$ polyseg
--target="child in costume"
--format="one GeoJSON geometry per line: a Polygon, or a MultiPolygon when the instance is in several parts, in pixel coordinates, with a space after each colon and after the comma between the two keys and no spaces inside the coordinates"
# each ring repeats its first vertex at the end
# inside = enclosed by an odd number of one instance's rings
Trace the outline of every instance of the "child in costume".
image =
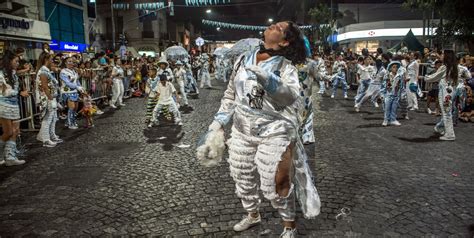
{"type": "Polygon", "coordinates": [[[158,98],[153,90],[159,82],[159,78],[157,75],[157,71],[155,68],[151,68],[149,72],[149,79],[147,80],[146,93],[148,95],[147,99],[146,110],[146,119],[145,123],[149,124],[150,121],[153,114],[153,110],[158,102],[158,98]]]}
{"type": "Polygon", "coordinates": [[[180,113],[178,109],[177,102],[179,105],[179,98],[177,94],[176,90],[172,83],[168,82],[168,79],[166,75],[163,74],[158,77],[160,77],[160,81],[157,85],[152,91],[156,93],[156,97],[159,97],[158,102],[153,111],[153,114],[150,122],[148,126],[150,129],[154,125],[159,125],[158,119],[163,108],[167,106],[169,111],[174,115],[174,119],[176,124],[181,126],[182,125],[180,113]],[[173,100],[173,94],[176,98],[177,103],[173,100]]]}
{"type": "Polygon", "coordinates": [[[384,120],[382,124],[384,126],[391,125],[398,126],[402,125],[397,121],[397,111],[401,94],[404,89],[405,81],[405,68],[401,67],[401,63],[398,61],[393,61],[387,66],[388,70],[389,70],[384,78],[384,83],[385,93],[384,100],[385,98],[384,116],[384,120]]]}
{"type": "Polygon", "coordinates": [[[91,128],[94,127],[92,116],[96,114],[97,110],[97,108],[93,103],[92,97],[88,94],[86,93],[82,93],[81,96],[83,102],[83,106],[81,110],[79,111],[86,120],[86,125],[83,127],[87,128],[91,128]]]}

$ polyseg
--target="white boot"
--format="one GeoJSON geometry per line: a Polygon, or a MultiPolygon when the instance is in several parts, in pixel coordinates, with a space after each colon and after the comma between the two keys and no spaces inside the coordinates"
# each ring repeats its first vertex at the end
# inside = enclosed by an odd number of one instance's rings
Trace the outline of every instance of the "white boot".
{"type": "Polygon", "coordinates": [[[234,225],[233,229],[238,232],[246,230],[255,225],[261,222],[261,218],[260,214],[255,218],[249,214],[243,218],[240,222],[235,225],[234,225]]]}
{"type": "Polygon", "coordinates": [[[17,159],[15,154],[16,148],[16,142],[12,141],[7,141],[5,144],[4,154],[5,158],[5,165],[8,166],[21,165],[25,163],[25,161],[23,160],[18,160],[18,157],[17,159]]]}
{"type": "Polygon", "coordinates": [[[281,235],[280,234],[280,238],[295,238],[297,233],[296,228],[291,228],[285,227],[281,235]]]}

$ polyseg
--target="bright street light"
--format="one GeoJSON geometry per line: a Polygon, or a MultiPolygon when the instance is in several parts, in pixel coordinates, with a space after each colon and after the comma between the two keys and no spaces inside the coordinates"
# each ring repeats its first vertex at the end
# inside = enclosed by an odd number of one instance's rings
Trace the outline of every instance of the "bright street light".
{"type": "Polygon", "coordinates": [[[272,23],[273,21],[272,17],[271,19],[270,17],[268,20],[269,23],[272,23]]]}
{"type": "Polygon", "coordinates": [[[212,12],[211,9],[207,9],[206,12],[206,13],[210,14],[212,12]]]}
{"type": "Polygon", "coordinates": [[[262,32],[261,30],[259,33],[260,35],[264,33],[262,32]]]}
{"type": "Polygon", "coordinates": [[[215,28],[218,30],[216,31],[220,31],[220,27],[215,28]]]}

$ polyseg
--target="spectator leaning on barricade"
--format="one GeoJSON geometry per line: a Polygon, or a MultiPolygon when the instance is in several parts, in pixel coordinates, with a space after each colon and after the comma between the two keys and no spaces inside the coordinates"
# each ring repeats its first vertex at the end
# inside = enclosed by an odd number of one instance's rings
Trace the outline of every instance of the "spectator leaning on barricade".
{"type": "Polygon", "coordinates": [[[51,68],[51,61],[52,55],[48,53],[44,52],[40,55],[37,66],[36,87],[37,88],[36,93],[37,97],[36,102],[39,106],[41,111],[41,127],[36,139],[41,141],[45,147],[55,147],[59,143],[64,142],[56,135],[55,131],[56,123],[58,119],[57,112],[58,105],[57,100],[59,87],[59,83],[52,73],[51,68]]]}
{"type": "Polygon", "coordinates": [[[4,164],[8,166],[25,164],[25,160],[19,160],[17,157],[16,139],[20,132],[19,129],[19,123],[14,121],[20,119],[20,111],[18,94],[24,97],[30,96],[27,91],[23,91],[19,92],[19,87],[20,83],[15,71],[18,67],[19,63],[19,57],[7,49],[4,54],[0,67],[0,120],[3,132],[0,142],[0,164],[4,164]]]}
{"type": "Polygon", "coordinates": [[[119,106],[126,106],[123,102],[124,90],[124,82],[123,82],[125,75],[124,69],[122,68],[122,64],[121,59],[117,58],[115,60],[115,65],[112,70],[112,76],[113,80],[112,93],[113,93],[112,98],[110,105],[113,109],[117,108],[115,104],[118,102],[119,106]]]}

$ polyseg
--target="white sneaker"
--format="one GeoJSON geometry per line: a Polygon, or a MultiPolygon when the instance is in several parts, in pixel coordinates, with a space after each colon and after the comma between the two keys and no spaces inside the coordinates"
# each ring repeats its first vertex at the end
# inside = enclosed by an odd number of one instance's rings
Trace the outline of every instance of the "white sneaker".
{"type": "Polygon", "coordinates": [[[153,127],[153,123],[152,122],[148,124],[148,128],[152,128],[153,127]]]}
{"type": "Polygon", "coordinates": [[[428,114],[432,114],[433,113],[431,109],[429,108],[427,108],[427,112],[428,114]]]}
{"type": "Polygon", "coordinates": [[[117,108],[114,104],[111,104],[110,107],[114,109],[118,109],[117,108]]]}
{"type": "Polygon", "coordinates": [[[14,160],[5,160],[5,165],[8,166],[22,165],[23,164],[27,161],[23,160],[20,160],[16,159],[14,160]]]}
{"type": "Polygon", "coordinates": [[[57,144],[65,142],[63,140],[58,137],[56,138],[51,139],[51,141],[57,144]]]}
{"type": "Polygon", "coordinates": [[[57,143],[54,142],[50,140],[45,141],[43,143],[43,147],[47,147],[51,148],[57,146],[57,143]]]}
{"type": "Polygon", "coordinates": [[[439,134],[444,135],[445,133],[445,131],[440,129],[436,126],[435,125],[434,130],[435,132],[439,134]]]}
{"type": "Polygon", "coordinates": [[[388,121],[386,121],[384,120],[382,124],[382,126],[386,127],[388,125],[388,121]]]}
{"type": "Polygon", "coordinates": [[[119,106],[124,107],[122,106],[126,106],[126,104],[122,103],[120,103],[119,106]]]}
{"type": "Polygon", "coordinates": [[[101,115],[105,113],[101,110],[97,110],[96,114],[99,115],[101,115]]]}
{"type": "Polygon", "coordinates": [[[184,124],[180,121],[176,123],[178,126],[182,126],[184,124]]]}
{"type": "Polygon", "coordinates": [[[3,160],[2,160],[0,161],[0,165],[2,165],[6,162],[3,160]]]}
{"type": "Polygon", "coordinates": [[[238,223],[233,227],[234,231],[240,232],[246,230],[255,225],[261,222],[261,218],[260,214],[257,215],[259,216],[255,218],[251,216],[249,214],[246,216],[238,223]]]}
{"type": "Polygon", "coordinates": [[[410,119],[407,114],[404,118],[405,120],[409,120],[410,119]]]}
{"type": "Polygon", "coordinates": [[[455,139],[455,137],[452,137],[442,136],[438,139],[446,141],[454,141],[455,139]]]}
{"type": "Polygon", "coordinates": [[[331,95],[331,98],[335,98],[335,95],[331,95]]]}
{"type": "Polygon", "coordinates": [[[344,96],[344,99],[347,99],[348,97],[346,93],[344,96]]]}
{"type": "Polygon", "coordinates": [[[355,111],[358,112],[360,112],[360,107],[355,107],[355,111]]]}
{"type": "Polygon", "coordinates": [[[67,127],[72,130],[74,130],[78,129],[78,126],[74,125],[67,127]]]}
{"type": "Polygon", "coordinates": [[[374,104],[375,108],[379,108],[379,106],[378,102],[375,102],[374,104]]]}
{"type": "Polygon", "coordinates": [[[397,126],[401,126],[401,123],[397,121],[393,121],[389,123],[390,125],[397,126]]]}
{"type": "Polygon", "coordinates": [[[297,233],[296,228],[291,228],[285,227],[281,235],[280,234],[280,238],[295,238],[297,233]]]}

